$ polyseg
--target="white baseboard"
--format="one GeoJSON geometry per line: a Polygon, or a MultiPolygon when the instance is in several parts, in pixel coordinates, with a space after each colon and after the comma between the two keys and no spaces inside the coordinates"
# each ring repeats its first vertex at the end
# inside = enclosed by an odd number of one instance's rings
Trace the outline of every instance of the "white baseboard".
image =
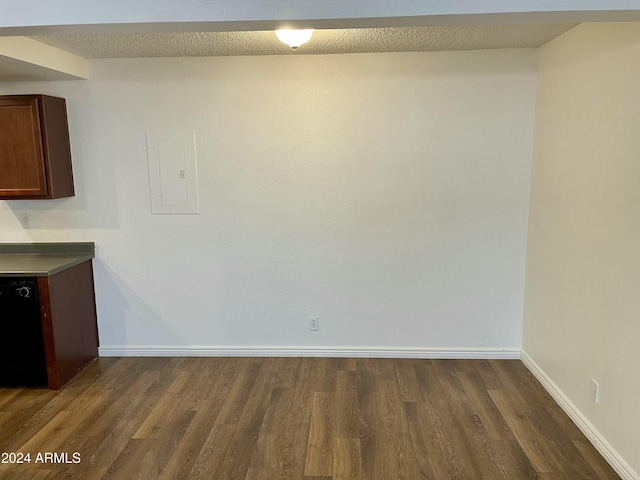
{"type": "Polygon", "coordinates": [[[590,441],[605,459],[620,476],[624,480],[640,480],[640,475],[633,470],[571,401],[523,349],[521,352],[521,359],[523,363],[531,372],[565,412],[590,441]]]}
{"type": "Polygon", "coordinates": [[[103,357],[347,357],[370,358],[414,358],[437,359],[520,359],[520,348],[442,348],[368,347],[319,347],[297,346],[239,346],[235,347],[207,346],[133,345],[111,345],[99,347],[99,355],[103,357]]]}

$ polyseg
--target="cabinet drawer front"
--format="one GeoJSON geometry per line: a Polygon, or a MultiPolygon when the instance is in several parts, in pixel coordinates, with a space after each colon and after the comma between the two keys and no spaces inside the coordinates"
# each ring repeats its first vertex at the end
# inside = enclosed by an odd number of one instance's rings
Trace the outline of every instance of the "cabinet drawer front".
{"type": "Polygon", "coordinates": [[[47,188],[45,166],[39,112],[38,99],[30,98],[8,100],[4,99],[0,100],[0,195],[5,197],[34,196],[42,196],[47,194],[47,188]]]}

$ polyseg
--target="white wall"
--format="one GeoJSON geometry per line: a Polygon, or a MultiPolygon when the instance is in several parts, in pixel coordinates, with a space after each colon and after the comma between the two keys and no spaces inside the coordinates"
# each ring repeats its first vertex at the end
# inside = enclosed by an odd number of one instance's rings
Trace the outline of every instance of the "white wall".
{"type": "Polygon", "coordinates": [[[523,346],[524,353],[556,387],[561,398],[577,414],[577,418],[600,439],[606,439],[601,445],[618,459],[625,458],[620,465],[629,475],[623,478],[640,478],[640,294],[640,24],[585,24],[577,27],[542,47],[539,52],[539,76],[529,222],[523,346]],[[592,378],[601,384],[600,404],[591,402],[590,387],[592,378]]]}
{"type": "Polygon", "coordinates": [[[436,348],[520,350],[526,231],[536,80],[536,53],[532,49],[476,52],[263,57],[105,60],[91,62],[91,81],[0,84],[0,93],[39,92],[67,97],[78,196],[69,200],[0,202],[0,242],[95,240],[99,251],[95,265],[101,346],[196,346],[436,348]],[[192,128],[197,136],[201,215],[195,216],[151,216],[144,129],[192,128]],[[16,218],[25,208],[33,213],[33,229],[24,231],[16,218]],[[320,333],[308,332],[308,316],[320,316],[320,333]]]}

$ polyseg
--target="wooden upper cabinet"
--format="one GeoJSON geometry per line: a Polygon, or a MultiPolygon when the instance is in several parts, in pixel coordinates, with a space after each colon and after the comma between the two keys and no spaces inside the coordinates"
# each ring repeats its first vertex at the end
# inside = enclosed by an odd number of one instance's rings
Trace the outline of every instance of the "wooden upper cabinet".
{"type": "Polygon", "coordinates": [[[14,95],[12,96],[0,96],[0,199],[50,199],[74,196],[74,189],[65,99],[41,95],[14,95]]]}

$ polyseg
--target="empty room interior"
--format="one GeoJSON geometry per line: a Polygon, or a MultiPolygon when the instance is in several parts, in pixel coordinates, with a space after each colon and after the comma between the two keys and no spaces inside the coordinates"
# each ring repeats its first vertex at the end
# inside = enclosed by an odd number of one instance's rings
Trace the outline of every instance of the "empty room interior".
{"type": "Polygon", "coordinates": [[[563,1],[309,2],[140,1],[70,5],[0,0],[0,319],[4,329],[0,360],[0,479],[92,478],[233,479],[640,479],[640,2],[563,1]],[[313,30],[308,42],[292,47],[279,40],[276,29],[313,30]],[[38,341],[19,339],[29,302],[38,341]],[[16,371],[37,356],[39,377],[16,371]],[[37,163],[22,168],[31,141],[37,163]]]}

